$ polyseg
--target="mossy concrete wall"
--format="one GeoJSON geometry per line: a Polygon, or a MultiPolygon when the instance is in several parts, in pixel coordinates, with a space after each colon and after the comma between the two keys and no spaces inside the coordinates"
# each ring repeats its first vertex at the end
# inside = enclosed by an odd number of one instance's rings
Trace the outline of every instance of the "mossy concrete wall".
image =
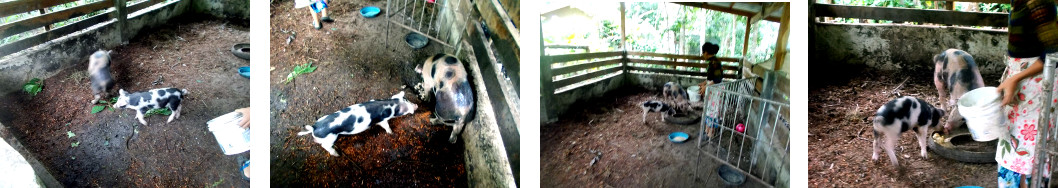
{"type": "Polygon", "coordinates": [[[542,118],[547,117],[552,117],[548,119],[541,119],[541,123],[552,123],[558,121],[562,114],[569,110],[569,107],[575,103],[589,100],[601,97],[613,90],[618,89],[626,85],[626,82],[624,76],[630,73],[623,73],[589,84],[583,85],[570,90],[563,91],[557,94],[553,94],[550,101],[543,104],[547,105],[541,108],[541,113],[546,114],[547,115],[541,115],[542,118]]]}
{"type": "MultiPolygon", "coordinates": [[[[93,52],[103,49],[112,49],[128,42],[123,40],[122,33],[113,19],[111,20],[55,40],[10,55],[0,60],[0,94],[20,91],[23,83],[34,78],[44,79],[52,76],[63,70],[87,63],[87,57],[93,52]]],[[[129,14],[124,31],[127,35],[123,39],[133,38],[140,30],[164,24],[174,17],[184,14],[190,5],[190,1],[176,1],[178,2],[161,3],[159,8],[129,14]]]]}
{"type": "Polygon", "coordinates": [[[250,0],[192,0],[193,5],[191,8],[194,13],[205,14],[220,18],[248,20],[250,19],[250,0]]]}
{"type": "Polygon", "coordinates": [[[815,23],[814,27],[815,31],[810,33],[814,39],[809,51],[812,58],[809,63],[811,73],[822,73],[816,71],[827,71],[834,67],[866,67],[890,71],[932,72],[934,68],[932,56],[950,48],[960,49],[968,52],[973,56],[982,74],[1001,74],[1004,68],[1003,61],[1006,55],[1007,33],[1004,31],[942,26],[923,26],[888,24],[847,24],[815,23]]]}

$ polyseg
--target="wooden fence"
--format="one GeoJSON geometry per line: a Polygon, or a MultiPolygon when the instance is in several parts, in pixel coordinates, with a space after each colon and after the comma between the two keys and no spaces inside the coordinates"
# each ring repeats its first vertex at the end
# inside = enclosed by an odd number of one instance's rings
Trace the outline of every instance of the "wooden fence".
{"type": "MultiPolygon", "coordinates": [[[[560,89],[572,85],[592,83],[599,80],[592,80],[616,73],[620,74],[627,73],[656,73],[704,77],[706,74],[705,70],[709,64],[704,63],[705,57],[690,55],[681,55],[641,52],[604,52],[543,56],[541,60],[542,64],[542,93],[555,93],[556,89],[560,89]]],[[[742,78],[740,58],[718,58],[724,65],[724,78],[733,79],[742,78]]]]}
{"type": "MultiPolygon", "coordinates": [[[[954,25],[971,26],[981,26],[1006,27],[1008,14],[1004,13],[970,12],[956,11],[952,10],[954,1],[945,1],[947,10],[914,9],[910,8],[901,8],[858,6],[827,4],[814,3],[812,0],[810,5],[815,17],[855,18],[860,19],[887,20],[897,22],[915,22],[954,25]]],[[[965,0],[960,2],[987,3],[992,3],[1009,4],[1010,0],[965,0]]]]}
{"type": "Polygon", "coordinates": [[[147,0],[132,4],[128,4],[126,0],[103,0],[49,13],[45,13],[43,9],[76,1],[78,0],[18,0],[0,3],[0,18],[30,12],[40,12],[40,15],[17,21],[0,25],[0,39],[43,28],[43,33],[28,37],[0,46],[0,57],[6,56],[13,53],[39,45],[101,23],[106,22],[117,18],[119,27],[124,27],[129,12],[135,12],[159,3],[164,3],[168,0],[147,0]],[[100,14],[56,28],[51,28],[52,24],[87,15],[102,10],[100,14]]]}

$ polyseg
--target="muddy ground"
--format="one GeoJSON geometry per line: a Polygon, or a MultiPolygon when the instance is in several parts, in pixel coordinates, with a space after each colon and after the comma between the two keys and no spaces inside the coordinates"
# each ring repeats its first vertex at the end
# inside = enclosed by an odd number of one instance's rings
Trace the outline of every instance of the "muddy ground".
{"type": "MultiPolygon", "coordinates": [[[[900,165],[907,169],[901,170],[894,168],[883,150],[877,162],[871,160],[873,135],[870,121],[876,110],[890,100],[900,96],[913,96],[931,102],[934,106],[939,105],[938,96],[932,77],[932,72],[885,72],[870,70],[857,70],[860,76],[847,79],[826,79],[812,76],[810,81],[821,83],[809,88],[809,186],[836,187],[947,187],[969,185],[992,187],[996,185],[996,163],[982,164],[964,163],[942,157],[930,151],[928,160],[919,156],[919,146],[911,131],[902,134],[897,150],[900,165]]],[[[993,86],[998,85],[999,75],[984,74],[985,85],[993,86]]]]}
{"type": "MultiPolygon", "coordinates": [[[[572,109],[560,117],[558,121],[541,127],[541,181],[542,187],[720,187],[724,185],[715,173],[720,164],[703,154],[699,171],[699,179],[694,176],[699,155],[695,147],[699,125],[674,125],[658,120],[659,114],[648,114],[647,123],[643,124],[642,111],[638,104],[646,100],[660,98],[660,93],[647,92],[643,89],[626,87],[607,94],[606,96],[572,105],[572,109]],[[687,142],[678,144],[670,142],[667,137],[671,132],[681,131],[691,135],[687,142]]],[[[761,187],[761,183],[748,178],[742,187],[761,187]]],[[[713,147],[706,145],[702,149],[709,151],[716,151],[713,147]]]]}
{"type": "Polygon", "coordinates": [[[389,39],[385,34],[386,21],[384,17],[364,18],[357,12],[364,6],[385,7],[385,1],[332,1],[328,10],[336,23],[324,23],[321,30],[313,30],[308,9],[293,9],[293,1],[276,1],[271,4],[271,105],[271,186],[290,186],[337,187],[341,186],[366,187],[388,186],[405,187],[465,187],[467,183],[463,143],[450,144],[447,139],[451,131],[450,127],[427,125],[431,105],[421,104],[415,114],[391,119],[390,124],[394,134],[388,134],[376,125],[359,134],[340,136],[334,144],[341,157],[332,157],[308,136],[295,135],[306,125],[313,124],[318,118],[350,105],[374,99],[387,98],[403,90],[410,101],[420,103],[411,86],[422,80],[414,71],[414,66],[429,56],[442,51],[440,45],[430,44],[424,49],[413,50],[403,42],[403,37],[408,31],[392,26],[389,39]],[[283,82],[296,65],[310,63],[318,68],[314,72],[299,76],[288,83],[283,82]]]}
{"type": "MultiPolygon", "coordinates": [[[[127,44],[113,49],[111,66],[116,82],[113,94],[120,88],[130,91],[144,91],[155,88],[174,87],[187,89],[189,93],[185,100],[182,115],[171,123],[166,124],[166,116],[147,116],[148,126],[143,126],[137,121],[133,109],[105,110],[96,114],[90,114],[92,96],[85,70],[87,66],[87,56],[83,63],[44,80],[44,90],[34,97],[18,91],[0,98],[0,122],[7,126],[28,150],[40,160],[57,180],[69,187],[199,187],[204,186],[249,187],[248,181],[243,180],[239,168],[242,161],[248,158],[248,153],[229,156],[223,154],[213,135],[205,126],[208,120],[249,104],[249,80],[236,74],[239,66],[249,66],[249,61],[237,58],[230,53],[231,45],[248,42],[248,23],[233,23],[221,21],[174,21],[157,28],[142,31],[127,44]]],[[[181,17],[172,20],[209,20],[209,18],[181,17]]]]}

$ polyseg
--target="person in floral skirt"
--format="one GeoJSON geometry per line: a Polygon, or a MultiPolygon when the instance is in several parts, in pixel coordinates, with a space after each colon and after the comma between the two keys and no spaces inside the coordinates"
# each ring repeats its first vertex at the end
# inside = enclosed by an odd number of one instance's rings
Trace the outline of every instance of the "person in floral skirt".
{"type": "MultiPolygon", "coordinates": [[[[995,160],[998,164],[998,187],[1026,187],[1033,177],[1035,154],[1036,139],[1040,125],[1039,119],[1044,101],[1054,103],[1051,96],[1044,96],[1042,84],[1043,77],[1042,72],[1046,55],[1058,51],[1058,25],[1056,25],[1056,11],[1054,1],[1032,0],[1012,0],[1012,10],[1009,17],[1009,32],[1008,55],[1005,62],[1007,66],[1002,83],[997,87],[997,91],[1002,95],[1002,101],[1009,123],[1007,127],[1010,134],[1005,134],[999,138],[995,160]],[[1035,14],[1047,16],[1030,16],[1035,14]]],[[[1039,187],[1047,184],[1050,174],[1042,174],[1044,184],[1039,187]]],[[[1045,161],[1045,168],[1049,169],[1049,161],[1045,161]]],[[[1051,123],[1042,123],[1046,125],[1051,123]]]]}

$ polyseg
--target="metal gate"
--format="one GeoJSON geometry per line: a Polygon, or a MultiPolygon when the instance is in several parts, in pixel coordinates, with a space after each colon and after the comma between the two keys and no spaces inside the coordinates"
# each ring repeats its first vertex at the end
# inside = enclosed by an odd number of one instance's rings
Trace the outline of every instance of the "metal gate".
{"type": "Polygon", "coordinates": [[[756,78],[746,78],[730,82],[718,84],[707,87],[703,103],[704,109],[700,125],[697,148],[698,154],[695,175],[696,179],[702,177],[698,169],[703,167],[701,159],[703,153],[711,159],[724,165],[729,165],[747,176],[769,186],[783,185],[788,187],[789,175],[789,124],[785,117],[789,115],[789,103],[770,100],[759,97],[755,89],[756,78]],[[713,137],[706,139],[706,127],[714,124],[720,127],[714,129],[713,137]],[[739,124],[743,124],[743,128],[737,128],[739,124]]]}
{"type": "MultiPolygon", "coordinates": [[[[473,4],[467,0],[438,0],[434,1],[422,0],[387,0],[385,12],[388,22],[386,28],[386,38],[390,39],[391,34],[390,29],[391,25],[395,25],[398,27],[424,36],[435,43],[442,45],[446,53],[454,54],[458,56],[461,51],[461,42],[468,23],[469,14],[472,8],[473,4]]],[[[387,48],[392,47],[387,42],[387,48]]]]}
{"type": "MultiPolygon", "coordinates": [[[[1058,136],[1058,129],[1055,128],[1052,116],[1055,115],[1052,102],[1044,102],[1042,108],[1048,110],[1042,110],[1038,122],[1050,122],[1046,128],[1039,131],[1036,138],[1038,142],[1035,149],[1036,153],[1035,159],[1033,166],[1034,171],[1033,174],[1043,174],[1048,177],[1051,173],[1050,169],[1046,167],[1058,153],[1055,149],[1056,136],[1058,136]]],[[[1055,58],[1047,55],[1043,71],[1044,78],[1043,83],[1043,96],[1052,98],[1044,101],[1054,101],[1058,97],[1054,97],[1052,92],[1053,84],[1055,80],[1055,58]]],[[[1041,187],[1041,178],[1032,178],[1030,187],[1041,187]]],[[[1048,181],[1046,187],[1051,187],[1053,181],[1048,181]]]]}

